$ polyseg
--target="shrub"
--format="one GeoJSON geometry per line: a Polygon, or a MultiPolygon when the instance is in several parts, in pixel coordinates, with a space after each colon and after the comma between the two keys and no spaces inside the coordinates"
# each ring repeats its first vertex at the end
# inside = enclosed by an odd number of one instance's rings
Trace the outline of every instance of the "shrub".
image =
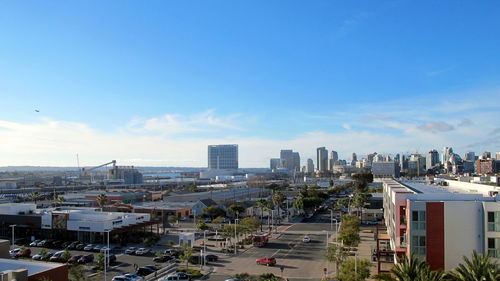
{"type": "Polygon", "coordinates": [[[197,278],[202,276],[202,272],[201,274],[200,270],[183,268],[179,268],[178,267],[177,272],[182,272],[193,275],[192,276],[192,277],[197,278]]]}

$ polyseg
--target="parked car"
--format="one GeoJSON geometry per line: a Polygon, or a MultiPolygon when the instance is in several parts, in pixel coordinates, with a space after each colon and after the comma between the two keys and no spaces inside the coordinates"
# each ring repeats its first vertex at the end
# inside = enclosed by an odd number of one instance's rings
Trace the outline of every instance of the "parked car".
{"type": "Polygon", "coordinates": [[[173,281],[188,281],[192,279],[186,276],[180,275],[179,276],[176,272],[176,274],[169,275],[169,276],[162,280],[173,281]]]}
{"type": "Polygon", "coordinates": [[[99,245],[95,245],[93,249],[91,250],[94,252],[100,252],[100,251],[103,246],[99,245]]]}
{"type": "Polygon", "coordinates": [[[64,252],[65,251],[59,251],[55,253],[54,254],[52,257],[50,257],[49,261],[54,262],[66,262],[63,258],[62,256],[64,252]]]}
{"type": "Polygon", "coordinates": [[[166,249],[164,252],[165,255],[170,255],[174,257],[179,257],[181,253],[179,250],[175,249],[166,249]]]}
{"type": "Polygon", "coordinates": [[[130,247],[125,250],[125,254],[135,254],[135,253],[137,250],[137,248],[135,247],[130,247]]]}
{"type": "Polygon", "coordinates": [[[21,248],[16,248],[9,251],[10,256],[14,257],[20,250],[21,252],[21,248]]]}
{"type": "Polygon", "coordinates": [[[136,250],[135,253],[137,255],[144,255],[150,252],[149,251],[149,250],[145,248],[140,248],[136,250]]]}
{"type": "Polygon", "coordinates": [[[22,257],[30,257],[31,255],[31,249],[29,248],[22,248],[20,251],[15,254],[16,259],[17,258],[22,257]]]}
{"type": "Polygon", "coordinates": [[[76,249],[76,246],[80,244],[82,244],[78,241],[72,241],[72,243],[71,241],[67,247],[69,249],[76,249]]]}
{"type": "Polygon", "coordinates": [[[62,248],[64,249],[69,248],[69,245],[73,242],[71,241],[65,241],[67,242],[63,242],[61,245],[62,248]]]}
{"type": "Polygon", "coordinates": [[[48,247],[56,248],[54,249],[58,249],[62,248],[62,245],[63,241],[59,240],[54,240],[56,241],[52,241],[51,245],[48,247]]]}
{"type": "Polygon", "coordinates": [[[240,281],[240,279],[236,278],[231,278],[229,279],[224,280],[226,281],[240,281]]]}
{"type": "Polygon", "coordinates": [[[116,255],[112,254],[108,254],[106,257],[109,263],[113,263],[116,262],[117,258],[116,259],[116,255]]]}
{"type": "Polygon", "coordinates": [[[44,255],[40,254],[35,254],[37,255],[33,255],[32,258],[34,260],[41,260],[44,255]]]}
{"type": "Polygon", "coordinates": [[[83,255],[74,255],[66,262],[71,263],[77,263],[79,260],[83,255]]]}
{"type": "Polygon", "coordinates": [[[113,249],[111,247],[107,247],[105,246],[101,248],[100,251],[101,253],[105,253],[107,250],[107,252],[111,252],[113,249]]]}
{"type": "Polygon", "coordinates": [[[77,262],[81,264],[85,264],[93,261],[94,259],[94,255],[92,254],[86,254],[88,255],[84,255],[79,258],[77,262]]]}
{"type": "Polygon", "coordinates": [[[177,272],[169,276],[176,276],[180,279],[177,280],[191,280],[193,275],[182,272],[177,272]]]}
{"type": "Polygon", "coordinates": [[[46,254],[41,257],[42,262],[43,261],[47,261],[52,257],[54,253],[52,252],[47,252],[46,254]]]}
{"type": "Polygon", "coordinates": [[[173,256],[169,255],[161,255],[163,256],[158,256],[154,258],[153,259],[154,262],[165,262],[175,259],[173,256]]]}
{"type": "Polygon", "coordinates": [[[86,246],[85,244],[81,243],[77,244],[74,248],[76,250],[83,250],[86,246]]]}
{"type": "Polygon", "coordinates": [[[114,276],[112,279],[112,281],[131,281],[128,277],[120,275],[121,276],[114,276]]]}
{"type": "Polygon", "coordinates": [[[256,258],[256,263],[260,265],[272,266],[276,264],[276,259],[271,257],[265,257],[257,259],[256,258]]]}
{"type": "Polygon", "coordinates": [[[139,267],[137,270],[136,274],[140,276],[146,276],[150,274],[154,273],[154,270],[151,269],[146,267],[139,267]]]}
{"type": "Polygon", "coordinates": [[[89,244],[87,245],[82,249],[85,251],[92,251],[96,245],[93,244],[89,244]]]}
{"type": "Polygon", "coordinates": [[[135,274],[128,273],[126,274],[122,275],[126,277],[130,279],[129,280],[133,281],[137,281],[145,279],[144,278],[135,274]]]}
{"type": "Polygon", "coordinates": [[[204,222],[207,223],[211,223],[212,221],[212,219],[208,217],[206,218],[204,218],[204,222]]]}
{"type": "Polygon", "coordinates": [[[217,255],[209,254],[205,256],[206,261],[213,262],[214,262],[218,261],[218,257],[217,255]]]}
{"type": "Polygon", "coordinates": [[[311,240],[309,236],[304,236],[302,240],[304,243],[309,243],[311,240]]]}
{"type": "Polygon", "coordinates": [[[38,243],[39,243],[43,240],[35,240],[28,245],[31,247],[36,247],[38,243]]]}

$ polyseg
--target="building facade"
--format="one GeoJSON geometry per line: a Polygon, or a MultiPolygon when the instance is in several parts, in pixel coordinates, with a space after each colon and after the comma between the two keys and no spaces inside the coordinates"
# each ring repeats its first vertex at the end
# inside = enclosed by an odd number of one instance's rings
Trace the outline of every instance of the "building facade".
{"type": "Polygon", "coordinates": [[[321,147],[317,148],[317,163],[316,161],[318,171],[321,172],[327,171],[328,167],[328,150],[324,147],[321,147]]]}
{"type": "Polygon", "coordinates": [[[225,169],[230,170],[234,170],[238,169],[238,145],[234,144],[229,144],[225,145],[208,145],[208,170],[223,170],[225,169]]]}
{"type": "Polygon", "coordinates": [[[470,257],[473,251],[483,254],[490,253],[496,261],[500,261],[500,243],[496,243],[500,240],[500,196],[485,196],[481,194],[468,192],[466,188],[454,188],[430,186],[420,182],[403,182],[392,180],[383,180],[384,218],[390,240],[390,246],[394,253],[395,257],[404,255],[408,256],[412,253],[424,259],[429,265],[432,270],[442,269],[447,270],[455,268],[462,260],[462,256],[470,257]]]}

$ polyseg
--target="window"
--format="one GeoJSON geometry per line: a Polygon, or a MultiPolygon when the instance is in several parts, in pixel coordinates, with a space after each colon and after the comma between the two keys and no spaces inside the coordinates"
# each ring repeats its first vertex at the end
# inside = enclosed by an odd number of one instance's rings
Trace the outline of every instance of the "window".
{"type": "Polygon", "coordinates": [[[411,226],[413,230],[425,230],[426,228],[426,212],[424,211],[412,211],[412,226],[411,226]]]}
{"type": "Polygon", "coordinates": [[[500,230],[500,212],[498,211],[494,212],[488,212],[488,217],[487,230],[493,232],[499,232],[500,230]]]}
{"type": "Polygon", "coordinates": [[[500,238],[488,238],[488,254],[492,257],[496,258],[500,258],[500,238]]]}
{"type": "Polygon", "coordinates": [[[422,236],[414,235],[412,238],[411,245],[412,243],[412,249],[413,253],[417,255],[424,256],[426,255],[426,236],[422,236]]]}

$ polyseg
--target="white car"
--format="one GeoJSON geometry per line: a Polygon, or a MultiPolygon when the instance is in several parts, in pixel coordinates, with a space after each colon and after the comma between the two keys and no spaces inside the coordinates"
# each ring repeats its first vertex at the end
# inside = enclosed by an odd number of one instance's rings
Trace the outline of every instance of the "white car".
{"type": "Polygon", "coordinates": [[[16,248],[11,250],[10,249],[9,254],[12,256],[14,256],[21,251],[21,248],[16,248]]]}
{"type": "Polygon", "coordinates": [[[144,277],[136,275],[136,274],[127,273],[127,274],[122,275],[128,278],[133,281],[136,281],[144,279],[144,277]]]}
{"type": "Polygon", "coordinates": [[[107,250],[107,252],[111,252],[113,250],[110,248],[106,247],[102,247],[100,250],[101,253],[105,253],[107,250]]]}
{"type": "Polygon", "coordinates": [[[305,243],[308,243],[312,240],[307,236],[306,236],[301,240],[305,243]]]}
{"type": "Polygon", "coordinates": [[[112,281],[129,281],[132,279],[127,278],[129,277],[123,276],[116,276],[112,278],[112,281]]]}
{"type": "Polygon", "coordinates": [[[148,253],[149,251],[148,249],[144,248],[140,248],[134,252],[136,253],[134,254],[139,255],[144,255],[148,253]]]}

